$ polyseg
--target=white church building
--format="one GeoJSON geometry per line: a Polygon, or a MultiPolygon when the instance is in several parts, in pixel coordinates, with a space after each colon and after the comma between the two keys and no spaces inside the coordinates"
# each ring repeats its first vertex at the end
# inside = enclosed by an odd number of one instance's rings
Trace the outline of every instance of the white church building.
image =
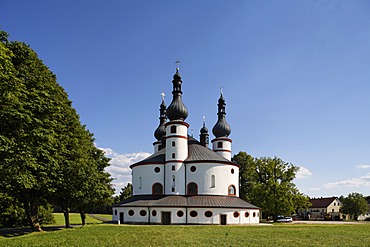
{"type": "Polygon", "coordinates": [[[215,137],[212,141],[212,149],[209,148],[209,138],[208,131],[204,122],[200,132],[200,137],[199,141],[188,135],[189,124],[185,122],[188,115],[188,111],[182,100],[182,80],[178,68],[173,78],[173,98],[171,103],[167,108],[163,98],[160,107],[160,124],[153,134],[157,140],[154,144],[154,154],[145,159],[130,166],[132,173],[133,196],[113,206],[113,221],[123,223],[150,224],[254,224],[259,223],[260,208],[253,205],[239,198],[239,165],[231,161],[231,147],[232,141],[229,136],[232,130],[226,121],[225,102],[222,92],[218,102],[218,120],[212,130],[215,137]]]}

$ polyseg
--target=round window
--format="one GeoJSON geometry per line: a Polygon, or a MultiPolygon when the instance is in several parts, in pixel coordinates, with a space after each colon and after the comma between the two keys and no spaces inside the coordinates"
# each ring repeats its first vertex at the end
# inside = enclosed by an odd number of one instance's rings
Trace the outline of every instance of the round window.
{"type": "Polygon", "coordinates": [[[128,213],[129,216],[133,216],[134,215],[134,211],[133,210],[129,210],[128,213]]]}
{"type": "Polygon", "coordinates": [[[197,211],[191,211],[190,214],[191,217],[197,217],[198,214],[197,211]]]}
{"type": "Polygon", "coordinates": [[[231,171],[231,174],[234,174],[234,169],[232,167],[231,171]]]}
{"type": "Polygon", "coordinates": [[[196,167],[195,166],[191,166],[190,169],[191,172],[195,172],[196,171],[196,167]]]}
{"type": "Polygon", "coordinates": [[[208,217],[208,218],[213,216],[213,213],[211,211],[207,211],[203,214],[207,217],[208,217]]]}
{"type": "Polygon", "coordinates": [[[158,173],[160,172],[160,168],[159,167],[155,167],[154,170],[157,174],[158,173]]]}
{"type": "Polygon", "coordinates": [[[146,216],[147,212],[148,211],[142,210],[140,212],[141,217],[142,216],[146,216]]]}
{"type": "Polygon", "coordinates": [[[239,217],[240,213],[239,215],[239,212],[235,211],[233,214],[233,215],[235,218],[239,217]]]}
{"type": "Polygon", "coordinates": [[[177,213],[178,218],[179,217],[183,217],[184,213],[183,211],[179,210],[177,213]]]}
{"type": "Polygon", "coordinates": [[[157,214],[157,211],[155,210],[152,211],[152,215],[154,218],[157,214]]]}
{"type": "Polygon", "coordinates": [[[250,217],[249,216],[249,212],[246,212],[245,215],[246,218],[250,217]]]}

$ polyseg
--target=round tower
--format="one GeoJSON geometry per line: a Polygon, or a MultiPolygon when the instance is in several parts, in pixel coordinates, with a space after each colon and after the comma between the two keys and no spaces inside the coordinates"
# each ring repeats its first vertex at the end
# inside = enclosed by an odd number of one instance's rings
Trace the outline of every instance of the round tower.
{"type": "Polygon", "coordinates": [[[188,156],[188,129],[189,125],[184,121],[188,115],[188,111],[182,100],[182,93],[181,89],[182,85],[182,79],[178,67],[172,81],[173,85],[173,89],[172,93],[173,97],[171,104],[167,107],[166,115],[170,121],[165,124],[166,132],[166,157],[165,155],[166,163],[165,167],[166,175],[165,194],[185,195],[185,167],[183,162],[188,156]]]}
{"type": "Polygon", "coordinates": [[[209,142],[209,138],[208,129],[205,125],[205,117],[203,117],[203,126],[200,130],[200,144],[208,148],[209,142]]]}
{"type": "Polygon", "coordinates": [[[218,120],[214,127],[213,127],[212,131],[215,137],[216,138],[212,140],[212,149],[220,155],[229,160],[231,160],[231,146],[232,140],[227,137],[231,134],[231,129],[229,125],[226,120],[226,113],[225,108],[226,104],[224,98],[223,99],[223,94],[222,91],[219,99],[218,102],[218,120]]]}
{"type": "Polygon", "coordinates": [[[155,131],[154,133],[154,137],[158,140],[153,143],[154,148],[154,152],[157,152],[163,148],[164,148],[164,143],[163,139],[165,138],[166,132],[165,124],[167,119],[166,114],[166,105],[164,101],[164,93],[162,93],[162,103],[161,103],[159,111],[160,111],[160,118],[159,116],[160,121],[159,125],[155,131]]]}

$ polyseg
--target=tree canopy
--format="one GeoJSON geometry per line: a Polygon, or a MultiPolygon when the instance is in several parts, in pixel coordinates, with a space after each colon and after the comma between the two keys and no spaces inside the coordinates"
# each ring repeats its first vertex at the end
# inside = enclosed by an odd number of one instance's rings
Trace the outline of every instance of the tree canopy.
{"type": "Polygon", "coordinates": [[[351,193],[346,197],[341,196],[340,199],[343,205],[342,206],[341,211],[343,214],[347,214],[351,216],[356,219],[359,215],[364,214],[366,213],[367,209],[367,201],[365,197],[361,194],[356,192],[355,193],[351,193]]]}
{"type": "Polygon", "coordinates": [[[39,206],[60,200],[63,210],[71,208],[63,205],[72,201],[80,202],[80,208],[89,203],[97,202],[91,193],[101,201],[111,197],[113,193],[110,176],[104,170],[110,160],[105,158],[102,152],[95,147],[93,135],[82,124],[65,91],[56,81],[56,76],[43,63],[29,46],[21,42],[14,41],[10,42],[6,32],[0,30],[0,174],[2,178],[0,182],[0,193],[7,198],[11,195],[15,201],[19,202],[23,206],[29,223],[33,231],[40,231],[39,218],[39,206]]]}
{"type": "Polygon", "coordinates": [[[277,157],[272,158],[268,157],[258,158],[254,158],[246,153],[244,152],[240,152],[234,156],[233,161],[240,165],[240,197],[245,200],[253,204],[262,208],[262,211],[265,216],[273,216],[275,220],[278,215],[289,215],[299,209],[304,208],[308,208],[308,198],[298,191],[294,183],[292,182],[299,168],[289,163],[283,161],[277,157]]]}

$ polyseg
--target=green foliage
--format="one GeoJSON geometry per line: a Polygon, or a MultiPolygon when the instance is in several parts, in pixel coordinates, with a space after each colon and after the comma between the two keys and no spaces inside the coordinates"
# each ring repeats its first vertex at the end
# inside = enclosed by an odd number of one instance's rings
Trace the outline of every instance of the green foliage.
{"type": "Polygon", "coordinates": [[[354,192],[356,193],[351,193],[346,197],[341,196],[339,199],[342,202],[343,206],[341,207],[341,211],[343,214],[347,214],[351,216],[356,219],[359,215],[364,214],[366,213],[367,209],[367,200],[362,194],[354,192]]]}
{"type": "Polygon", "coordinates": [[[309,207],[308,198],[298,191],[295,185],[292,181],[299,168],[276,157],[272,158],[254,158],[246,153],[244,152],[240,152],[233,157],[233,161],[237,163],[241,166],[239,171],[240,179],[240,197],[248,201],[257,206],[261,207],[266,216],[289,215],[299,209],[309,207]]]}
{"type": "Polygon", "coordinates": [[[70,229],[33,234],[20,237],[6,238],[0,236],[0,246],[56,246],[60,247],[65,246],[120,246],[285,246],[308,246],[319,247],[328,246],[332,247],[349,246],[368,246],[370,241],[370,224],[340,225],[306,225],[284,224],[269,226],[167,226],[146,226],[124,225],[93,224],[86,227],[77,227],[70,229]]]}
{"type": "Polygon", "coordinates": [[[6,193],[0,193],[0,228],[21,227],[27,224],[27,221],[24,209],[21,206],[20,208],[20,204],[17,200],[6,193]]]}
{"type": "Polygon", "coordinates": [[[119,195],[114,198],[114,202],[117,203],[118,203],[132,196],[132,194],[133,188],[131,183],[128,183],[125,187],[121,189],[120,195],[119,195]]]}

